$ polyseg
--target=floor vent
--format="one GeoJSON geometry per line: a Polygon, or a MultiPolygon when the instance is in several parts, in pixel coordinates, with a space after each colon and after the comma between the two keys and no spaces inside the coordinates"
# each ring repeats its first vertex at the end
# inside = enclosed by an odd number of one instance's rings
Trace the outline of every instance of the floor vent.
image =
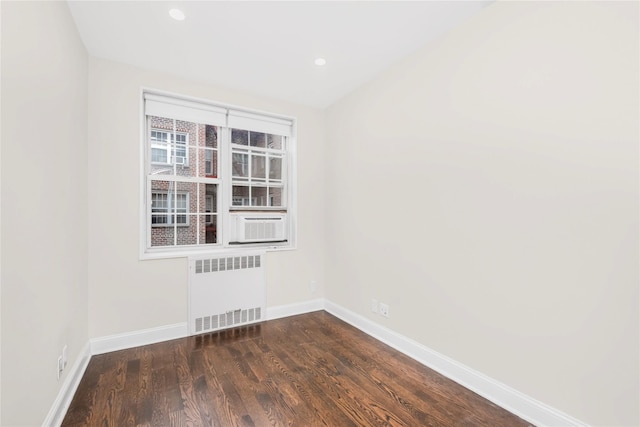
{"type": "Polygon", "coordinates": [[[214,331],[258,322],[263,320],[266,303],[266,286],[264,262],[265,252],[227,256],[213,257],[190,257],[189,262],[189,331],[191,335],[214,331]]]}

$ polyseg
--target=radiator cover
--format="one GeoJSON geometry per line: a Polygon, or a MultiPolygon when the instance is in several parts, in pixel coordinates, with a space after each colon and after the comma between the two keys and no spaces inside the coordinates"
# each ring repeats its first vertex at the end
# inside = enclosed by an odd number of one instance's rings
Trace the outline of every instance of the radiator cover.
{"type": "Polygon", "coordinates": [[[189,258],[189,334],[193,335],[208,332],[254,323],[264,320],[266,304],[265,252],[256,251],[212,256],[194,256],[189,258]]]}

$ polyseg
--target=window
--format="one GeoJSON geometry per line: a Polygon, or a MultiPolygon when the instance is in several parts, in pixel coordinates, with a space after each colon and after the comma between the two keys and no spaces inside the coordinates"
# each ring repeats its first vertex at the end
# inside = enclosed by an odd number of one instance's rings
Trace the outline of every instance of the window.
{"type": "MultiPolygon", "coordinates": [[[[211,214],[214,210],[214,206],[215,200],[212,195],[207,195],[205,200],[206,204],[206,212],[211,214]]],[[[208,224],[212,224],[213,220],[213,215],[207,215],[206,218],[206,223],[208,224]]]]}
{"type": "Polygon", "coordinates": [[[237,129],[231,129],[232,171],[233,194],[232,207],[284,207],[285,203],[282,197],[284,186],[282,170],[282,160],[285,155],[285,145],[283,136],[237,129]]]}
{"type": "Polygon", "coordinates": [[[188,194],[180,194],[169,192],[152,192],[151,205],[151,222],[152,226],[159,226],[176,224],[179,225],[188,226],[188,219],[187,215],[188,209],[188,194]]]}
{"type": "Polygon", "coordinates": [[[188,144],[187,142],[188,134],[173,131],[169,132],[158,129],[153,129],[150,134],[151,152],[151,162],[156,163],[173,164],[187,165],[187,150],[188,144]]]}
{"type": "Polygon", "coordinates": [[[141,225],[141,257],[146,258],[173,256],[206,250],[213,250],[242,246],[277,248],[292,248],[295,238],[295,217],[294,122],[289,118],[243,110],[209,102],[168,96],[153,92],[144,92],[144,130],[142,140],[144,153],[141,174],[143,186],[141,225]]]}

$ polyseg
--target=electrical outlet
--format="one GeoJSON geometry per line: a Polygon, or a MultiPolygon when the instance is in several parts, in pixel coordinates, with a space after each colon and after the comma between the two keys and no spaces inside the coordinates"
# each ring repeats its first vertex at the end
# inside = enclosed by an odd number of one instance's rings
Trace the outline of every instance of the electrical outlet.
{"type": "Polygon", "coordinates": [[[310,290],[312,293],[316,293],[317,291],[317,282],[314,280],[313,279],[310,283],[310,290]]]}
{"type": "Polygon", "coordinates": [[[386,304],[380,303],[379,305],[379,309],[380,315],[382,315],[384,317],[389,317],[389,306],[386,304]]]}
{"type": "Polygon", "coordinates": [[[372,299],[371,302],[371,310],[372,312],[377,314],[378,312],[378,301],[376,299],[372,299]]]}

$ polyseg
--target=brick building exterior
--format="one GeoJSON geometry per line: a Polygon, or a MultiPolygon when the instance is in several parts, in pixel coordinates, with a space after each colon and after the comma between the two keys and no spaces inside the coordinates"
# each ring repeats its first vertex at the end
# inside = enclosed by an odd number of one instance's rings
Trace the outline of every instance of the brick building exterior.
{"type": "Polygon", "coordinates": [[[151,246],[191,245],[217,242],[217,184],[186,182],[169,179],[170,174],[180,177],[196,177],[217,178],[218,164],[218,128],[213,126],[157,117],[150,117],[151,133],[150,147],[151,151],[151,173],[154,177],[151,188],[152,198],[152,211],[151,246]],[[168,180],[161,180],[162,175],[167,175],[168,180]]]}

